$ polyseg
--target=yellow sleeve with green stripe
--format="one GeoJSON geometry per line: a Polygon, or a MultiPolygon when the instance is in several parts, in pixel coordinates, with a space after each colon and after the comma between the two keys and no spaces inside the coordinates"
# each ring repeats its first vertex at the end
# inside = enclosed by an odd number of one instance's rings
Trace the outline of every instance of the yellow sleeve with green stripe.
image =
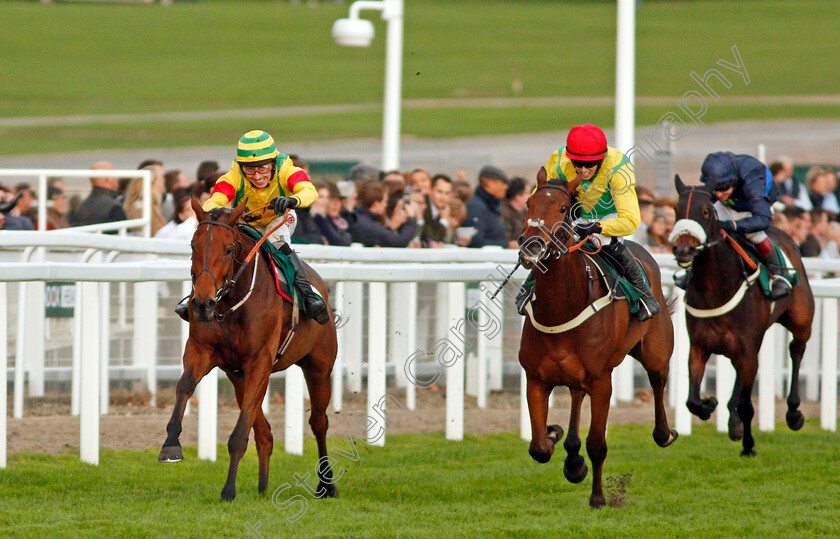
{"type": "Polygon", "coordinates": [[[640,212],[635,187],[635,177],[632,164],[624,154],[612,148],[608,148],[608,152],[600,173],[606,174],[609,190],[612,196],[617,214],[616,218],[606,220],[601,222],[602,234],[606,236],[618,237],[631,235],[637,230],[640,222],[640,212]]]}

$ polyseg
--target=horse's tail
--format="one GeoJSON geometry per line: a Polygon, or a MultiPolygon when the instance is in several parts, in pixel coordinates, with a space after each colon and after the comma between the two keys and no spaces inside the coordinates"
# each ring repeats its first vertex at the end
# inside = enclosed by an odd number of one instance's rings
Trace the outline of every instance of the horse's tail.
{"type": "Polygon", "coordinates": [[[346,318],[342,316],[341,312],[333,308],[332,307],[333,319],[336,329],[343,327],[347,322],[349,318],[346,318]]]}
{"type": "Polygon", "coordinates": [[[666,306],[668,311],[672,316],[676,312],[678,301],[679,303],[679,295],[675,293],[669,296],[666,300],[666,306]]]}

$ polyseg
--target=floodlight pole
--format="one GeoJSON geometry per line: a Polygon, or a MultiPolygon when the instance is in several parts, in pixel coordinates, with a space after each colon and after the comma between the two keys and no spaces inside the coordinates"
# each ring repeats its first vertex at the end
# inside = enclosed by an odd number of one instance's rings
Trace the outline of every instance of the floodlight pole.
{"type": "Polygon", "coordinates": [[[401,79],[403,44],[403,22],[404,4],[403,0],[358,0],[351,5],[349,13],[350,19],[358,19],[360,11],[364,9],[377,10],[382,12],[382,17],[387,23],[386,64],[385,77],[383,123],[383,144],[382,169],[386,171],[399,169],[401,94],[401,79]]]}
{"type": "MultiPolygon", "coordinates": [[[[615,148],[622,152],[628,152],[634,145],[635,54],[635,0],[618,0],[617,5],[616,67],[615,114],[615,148]]],[[[634,160],[632,154],[629,159],[634,160]]]]}

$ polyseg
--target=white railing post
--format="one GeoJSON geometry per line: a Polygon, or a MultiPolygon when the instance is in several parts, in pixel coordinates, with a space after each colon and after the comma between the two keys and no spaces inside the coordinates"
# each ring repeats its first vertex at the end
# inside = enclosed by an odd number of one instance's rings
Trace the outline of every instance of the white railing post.
{"type": "Polygon", "coordinates": [[[8,390],[7,379],[8,338],[7,331],[7,284],[4,282],[0,282],[0,469],[6,468],[7,438],[7,394],[8,390]]]}
{"type": "Polygon", "coordinates": [[[758,363],[760,367],[758,371],[758,425],[760,431],[775,431],[775,386],[776,340],[777,327],[774,323],[767,331],[764,336],[759,353],[758,363]]]}
{"type": "Polygon", "coordinates": [[[133,349],[135,366],[144,368],[146,388],[150,393],[150,404],[154,407],[156,399],[156,374],[158,330],[157,326],[158,316],[158,295],[156,282],[136,282],[134,286],[134,338],[133,349]]]}
{"type": "MultiPolygon", "coordinates": [[[[189,338],[189,323],[181,320],[180,325],[180,358],[182,358],[185,352],[186,344],[189,338]]],[[[182,284],[182,296],[187,296],[191,293],[192,285],[191,281],[184,281],[182,284]]],[[[188,400],[185,406],[184,415],[189,415],[191,411],[190,401],[188,400]]]]}
{"type": "Polygon", "coordinates": [[[465,334],[466,322],[464,318],[465,308],[465,284],[461,282],[448,282],[446,286],[446,295],[448,296],[447,331],[444,336],[450,341],[452,354],[443,359],[450,364],[446,367],[446,439],[453,440],[463,440],[464,430],[464,397],[465,365],[465,344],[461,337],[465,334]]]}
{"type": "Polygon", "coordinates": [[[626,356],[624,360],[614,369],[613,374],[614,395],[618,401],[625,402],[631,402],[634,397],[634,366],[635,360],[630,356],[626,356]]]}
{"type": "Polygon", "coordinates": [[[80,457],[82,461],[92,464],[99,464],[99,389],[100,361],[99,310],[100,306],[99,297],[99,284],[94,282],[82,282],[81,287],[83,299],[82,305],[85,324],[83,324],[81,347],[80,420],[80,457]]]}
{"type": "MultiPolygon", "coordinates": [[[[394,362],[397,385],[406,388],[406,407],[410,410],[416,409],[416,386],[410,381],[406,372],[406,360],[416,349],[417,303],[417,283],[409,282],[407,283],[394,283],[390,284],[389,303],[389,315],[390,325],[388,329],[389,347],[389,355],[392,362],[394,362]]],[[[408,368],[414,368],[412,363],[408,368]]]]}
{"type": "Polygon", "coordinates": [[[344,287],[344,315],[346,319],[342,334],[344,341],[338,344],[342,350],[342,357],[346,374],[346,381],[347,391],[358,393],[362,391],[362,359],[363,355],[362,346],[363,311],[363,282],[345,282],[344,287]]]}
{"type": "Polygon", "coordinates": [[[100,334],[100,415],[107,415],[109,411],[110,383],[109,371],[110,363],[110,283],[104,282],[100,284],[100,334]]]}
{"type": "Polygon", "coordinates": [[[343,406],[343,392],[344,388],[343,369],[343,358],[344,350],[342,345],[344,342],[344,327],[346,314],[344,309],[345,283],[340,281],[335,284],[334,306],[339,316],[336,319],[336,326],[337,352],[332,372],[332,396],[333,408],[336,413],[341,413],[343,406]]]}
{"type": "Polygon", "coordinates": [[[527,377],[524,368],[519,367],[520,373],[520,438],[526,441],[531,441],[532,437],[529,410],[527,398],[527,377]]]}
{"type": "Polygon", "coordinates": [[[368,355],[367,400],[367,416],[376,420],[381,429],[377,428],[368,429],[368,444],[380,446],[385,446],[385,431],[386,421],[383,415],[385,410],[377,411],[378,405],[383,406],[385,401],[386,387],[386,374],[385,369],[386,357],[386,343],[384,338],[387,333],[387,288],[385,282],[370,282],[369,286],[368,299],[368,355]]]}
{"type": "Polygon", "coordinates": [[[732,394],[736,374],[731,362],[727,357],[719,355],[713,355],[716,367],[716,396],[719,402],[716,411],[716,427],[719,432],[728,432],[729,411],[727,404],[732,394]]]}
{"type": "Polygon", "coordinates": [[[822,309],[823,314],[822,321],[822,373],[821,396],[821,410],[820,425],[822,429],[834,432],[837,428],[837,395],[838,373],[838,298],[825,298],[819,301],[823,304],[822,309]]]}
{"type": "MultiPolygon", "coordinates": [[[[807,344],[801,364],[800,373],[800,378],[804,376],[806,382],[804,400],[815,401],[819,399],[819,374],[821,351],[821,344],[820,339],[810,339],[807,344]]],[[[815,310],[812,325],[814,335],[819,335],[822,327],[822,301],[817,300],[815,303],[815,310]]]]}
{"type": "Polygon", "coordinates": [[[198,458],[206,460],[215,461],[217,457],[218,398],[218,370],[214,368],[204,376],[197,386],[195,392],[198,402],[198,458]]]}
{"type": "Polygon", "coordinates": [[[678,303],[673,321],[675,332],[675,343],[673,355],[674,359],[672,363],[673,368],[670,375],[675,398],[675,427],[680,434],[691,435],[692,425],[691,415],[686,405],[689,389],[689,378],[688,359],[690,344],[685,317],[684,293],[680,293],[678,303]]]}
{"type": "Polygon", "coordinates": [[[302,370],[296,365],[291,365],[285,372],[285,414],[284,447],[286,453],[303,455],[304,409],[304,378],[302,370]]]}

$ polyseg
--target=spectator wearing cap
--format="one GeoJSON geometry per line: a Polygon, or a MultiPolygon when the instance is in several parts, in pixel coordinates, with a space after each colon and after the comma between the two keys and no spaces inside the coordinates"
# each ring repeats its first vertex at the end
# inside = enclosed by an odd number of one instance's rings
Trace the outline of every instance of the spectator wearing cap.
{"type": "Polygon", "coordinates": [[[359,204],[354,211],[356,220],[351,232],[353,241],[359,242],[366,246],[393,247],[406,247],[412,239],[417,228],[417,220],[412,217],[407,217],[398,230],[393,230],[387,227],[382,223],[388,203],[388,194],[382,182],[378,180],[369,180],[359,185],[357,195],[359,204]]]}
{"type": "Polygon", "coordinates": [[[468,247],[481,247],[491,245],[507,247],[506,228],[501,215],[501,202],[505,197],[509,183],[506,175],[499,168],[489,165],[482,168],[479,173],[479,184],[474,194],[466,203],[467,215],[463,225],[477,229],[468,247]]]}
{"type": "MultiPolygon", "coordinates": [[[[119,195],[119,180],[115,177],[91,177],[92,189],[90,195],[82,201],[76,211],[70,215],[69,219],[71,226],[80,226],[119,221],[127,219],[125,212],[117,199],[119,195]]],[[[114,166],[110,162],[101,161],[94,164],[90,169],[97,170],[113,170],[114,166]]]]}

